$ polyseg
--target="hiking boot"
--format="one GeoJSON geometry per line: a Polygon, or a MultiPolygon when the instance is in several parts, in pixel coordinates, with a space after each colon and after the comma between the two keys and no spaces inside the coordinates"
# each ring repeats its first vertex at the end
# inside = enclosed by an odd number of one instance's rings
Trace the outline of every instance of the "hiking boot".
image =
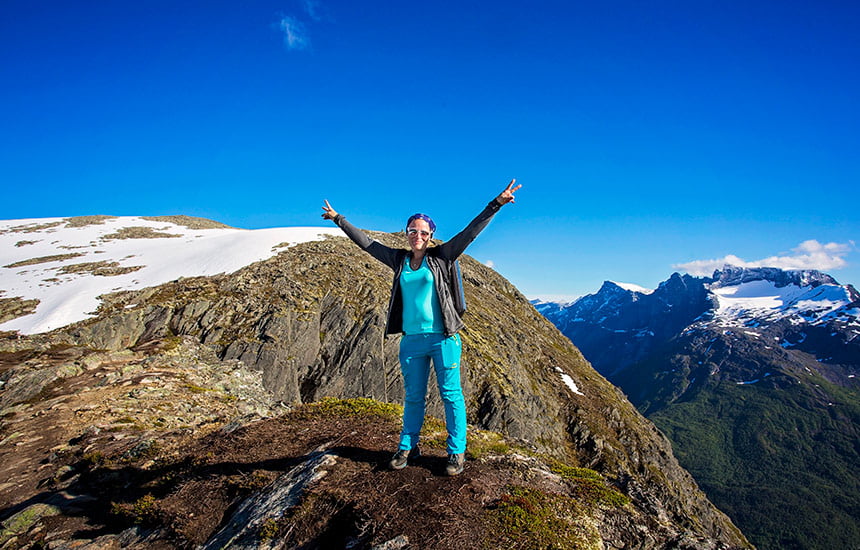
{"type": "Polygon", "coordinates": [[[411,459],[413,461],[420,457],[420,451],[417,445],[410,450],[398,450],[393,456],[389,463],[389,468],[393,470],[399,470],[404,468],[411,459]]]}
{"type": "Polygon", "coordinates": [[[459,453],[457,454],[449,454],[448,457],[446,469],[446,474],[450,476],[454,476],[459,474],[463,471],[465,462],[465,453],[459,453]]]}

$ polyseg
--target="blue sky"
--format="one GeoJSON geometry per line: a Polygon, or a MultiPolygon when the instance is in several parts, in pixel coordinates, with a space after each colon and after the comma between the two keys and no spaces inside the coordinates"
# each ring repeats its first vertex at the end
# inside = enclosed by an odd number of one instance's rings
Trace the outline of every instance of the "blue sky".
{"type": "Polygon", "coordinates": [[[242,228],[319,225],[323,198],[361,227],[396,232],[416,210],[433,215],[443,240],[453,235],[514,177],[523,185],[514,204],[505,208],[468,251],[479,260],[489,262],[528,296],[590,294],[606,279],[653,287],[676,271],[705,272],[726,258],[741,263],[824,269],[843,283],[860,284],[860,224],[856,191],[860,173],[860,6],[857,2],[735,1],[476,2],[216,1],[3,1],[0,5],[0,177],[4,188],[0,219],[106,214],[127,215],[186,214],[211,218],[242,228]]]}

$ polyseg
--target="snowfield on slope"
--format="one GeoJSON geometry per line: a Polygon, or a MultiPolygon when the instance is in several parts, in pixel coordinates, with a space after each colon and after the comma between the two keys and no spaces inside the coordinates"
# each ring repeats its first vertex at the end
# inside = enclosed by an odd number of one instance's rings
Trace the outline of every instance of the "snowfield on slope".
{"type": "Polygon", "coordinates": [[[790,285],[778,287],[771,281],[758,280],[725,287],[710,288],[710,292],[717,298],[718,304],[715,316],[722,324],[729,325],[753,318],[773,321],[789,317],[801,318],[805,321],[815,324],[829,320],[838,313],[856,316],[858,311],[845,309],[852,301],[847,288],[834,285],[821,285],[817,287],[790,285]]]}
{"type": "MultiPolygon", "coordinates": [[[[93,217],[83,218],[55,218],[0,221],[0,298],[38,299],[39,303],[34,313],[0,324],[0,330],[32,334],[50,331],[90,317],[98,307],[100,295],[123,290],[136,290],[161,284],[183,277],[206,276],[234,272],[252,263],[270,258],[288,246],[342,234],[338,228],[298,227],[250,230],[221,227],[204,229],[190,228],[204,226],[198,223],[182,224],[189,218],[93,217]]],[[[193,222],[206,222],[198,219],[189,219],[193,222]]]]}

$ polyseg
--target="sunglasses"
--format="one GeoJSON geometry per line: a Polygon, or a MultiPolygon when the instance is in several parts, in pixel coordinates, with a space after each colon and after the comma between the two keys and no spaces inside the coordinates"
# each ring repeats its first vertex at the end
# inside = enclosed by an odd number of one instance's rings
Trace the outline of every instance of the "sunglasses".
{"type": "Polygon", "coordinates": [[[424,230],[419,230],[415,228],[407,228],[405,233],[409,236],[411,236],[421,233],[419,234],[423,237],[429,237],[432,233],[428,231],[424,230]]]}

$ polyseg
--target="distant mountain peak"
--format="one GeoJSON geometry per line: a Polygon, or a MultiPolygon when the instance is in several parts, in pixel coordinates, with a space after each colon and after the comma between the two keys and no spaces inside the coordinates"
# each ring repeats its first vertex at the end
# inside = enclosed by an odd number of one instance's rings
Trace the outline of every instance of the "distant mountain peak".
{"type": "Polygon", "coordinates": [[[645,288],[635,284],[630,283],[626,283],[614,281],[607,281],[604,284],[610,283],[624,290],[635,293],[648,295],[654,292],[654,290],[645,288]]]}
{"type": "Polygon", "coordinates": [[[608,280],[603,283],[601,287],[596,294],[608,293],[629,292],[629,290],[624,288],[619,284],[613,281],[608,280]]]}
{"type": "Polygon", "coordinates": [[[770,323],[785,319],[795,324],[807,323],[817,325],[840,319],[852,325],[860,325],[860,312],[857,308],[857,291],[849,285],[840,285],[832,276],[816,270],[786,270],[766,267],[750,268],[728,266],[714,273],[714,282],[706,285],[714,300],[714,321],[723,326],[736,326],[754,323],[770,323]]]}
{"type": "Polygon", "coordinates": [[[860,333],[860,293],[850,285],[840,285],[833,277],[816,270],[785,270],[777,268],[747,268],[726,265],[711,278],[674,273],[650,293],[641,293],[612,281],[605,281],[597,292],[583,297],[567,307],[540,307],[539,311],[570,337],[596,365],[606,361],[608,374],[621,370],[650,353],[652,347],[679,334],[712,330],[721,331],[734,328],[764,327],[781,324],[801,332],[806,327],[827,327],[847,340],[857,338],[860,333]]]}
{"type": "Polygon", "coordinates": [[[714,271],[713,277],[715,286],[730,286],[748,282],[761,280],[773,282],[780,288],[791,284],[802,287],[807,286],[816,287],[822,284],[840,285],[833,277],[817,270],[789,270],[773,267],[744,267],[725,265],[722,269],[714,271]]]}

